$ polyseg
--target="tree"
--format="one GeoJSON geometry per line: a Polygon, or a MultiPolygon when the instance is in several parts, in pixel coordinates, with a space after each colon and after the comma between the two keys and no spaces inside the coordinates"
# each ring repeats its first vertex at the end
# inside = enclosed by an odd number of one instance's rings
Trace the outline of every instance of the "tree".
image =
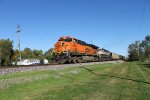
{"type": "Polygon", "coordinates": [[[140,51],[140,46],[139,48],[140,44],[140,41],[136,41],[136,42],[129,45],[128,49],[128,53],[129,55],[128,56],[130,61],[135,61],[139,60],[140,54],[139,55],[140,51]]]}
{"type": "Polygon", "coordinates": [[[25,47],[23,51],[22,52],[22,58],[25,59],[29,58],[33,58],[33,53],[31,49],[26,47],[26,49],[25,47]]]}
{"type": "Polygon", "coordinates": [[[146,41],[150,43],[150,36],[148,34],[145,38],[146,41]]]}
{"type": "Polygon", "coordinates": [[[47,60],[48,58],[49,63],[50,61],[51,63],[52,57],[53,48],[51,48],[47,51],[46,51],[44,55],[47,60]]]}
{"type": "Polygon", "coordinates": [[[145,59],[145,41],[142,41],[139,45],[139,59],[140,61],[144,61],[145,59]]]}
{"type": "Polygon", "coordinates": [[[33,52],[33,54],[34,58],[38,58],[42,56],[43,56],[43,51],[42,50],[38,50],[34,49],[33,52]]]}
{"type": "Polygon", "coordinates": [[[42,50],[38,50],[34,49],[33,52],[33,57],[39,59],[41,64],[43,64],[44,58],[43,51],[42,50]]]}
{"type": "Polygon", "coordinates": [[[128,55],[129,53],[128,57],[130,61],[135,61],[140,60],[141,61],[150,60],[150,37],[148,34],[142,42],[138,41],[136,41],[136,42],[129,45],[128,50],[128,55]]]}
{"type": "Polygon", "coordinates": [[[13,41],[12,41],[8,39],[6,40],[2,39],[1,41],[0,39],[0,66],[7,66],[11,65],[12,59],[12,55],[14,54],[13,49],[13,41]]]}
{"type": "Polygon", "coordinates": [[[150,36],[148,34],[145,38],[144,42],[145,44],[144,43],[145,53],[145,57],[148,59],[150,59],[150,36]]]}
{"type": "Polygon", "coordinates": [[[19,51],[20,50],[17,49],[13,50],[12,60],[16,65],[17,63],[20,59],[19,60],[20,54],[19,56],[19,51]]]}

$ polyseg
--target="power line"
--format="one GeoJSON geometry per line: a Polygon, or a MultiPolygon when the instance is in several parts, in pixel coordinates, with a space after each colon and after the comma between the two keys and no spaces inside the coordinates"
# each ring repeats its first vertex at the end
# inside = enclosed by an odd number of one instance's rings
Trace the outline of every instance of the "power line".
{"type": "Polygon", "coordinates": [[[145,0],[144,4],[144,8],[143,8],[141,17],[139,27],[139,31],[137,32],[141,33],[142,25],[143,25],[144,17],[146,10],[147,4],[149,1],[150,0],[145,0]]]}
{"type": "Polygon", "coordinates": [[[144,4],[144,8],[143,8],[141,17],[139,27],[139,33],[141,33],[142,27],[144,20],[144,18],[146,10],[147,5],[150,1],[149,0],[145,0],[144,4]]]}

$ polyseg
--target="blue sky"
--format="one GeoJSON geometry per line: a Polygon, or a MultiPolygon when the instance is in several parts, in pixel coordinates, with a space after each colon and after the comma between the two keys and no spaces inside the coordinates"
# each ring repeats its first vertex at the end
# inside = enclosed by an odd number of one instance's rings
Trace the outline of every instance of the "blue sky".
{"type": "Polygon", "coordinates": [[[16,28],[17,24],[20,24],[22,29],[21,36],[21,49],[28,47],[32,49],[41,49],[45,51],[53,47],[54,43],[56,43],[59,37],[64,36],[73,36],[77,38],[85,41],[88,43],[92,43],[102,48],[105,48],[109,50],[127,56],[127,49],[128,45],[136,40],[140,40],[144,39],[144,37],[150,33],[150,0],[0,0],[0,39],[5,39],[9,38],[14,41],[14,48],[17,48],[17,39],[16,28]],[[144,10],[144,15],[142,14],[144,10]]]}

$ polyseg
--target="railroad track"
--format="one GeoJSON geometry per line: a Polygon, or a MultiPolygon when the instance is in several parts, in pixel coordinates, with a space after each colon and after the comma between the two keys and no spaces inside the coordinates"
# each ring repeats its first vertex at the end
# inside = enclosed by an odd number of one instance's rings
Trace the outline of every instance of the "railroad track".
{"type": "Polygon", "coordinates": [[[43,66],[56,65],[62,65],[60,64],[37,64],[33,65],[15,65],[3,67],[4,66],[0,67],[0,69],[2,69],[13,68],[26,67],[39,66],[43,66]]]}
{"type": "Polygon", "coordinates": [[[87,65],[99,64],[110,63],[120,63],[124,61],[119,60],[117,61],[112,61],[98,62],[83,63],[71,64],[55,64],[41,65],[35,65],[21,66],[17,66],[5,67],[1,67],[0,70],[0,75],[11,74],[21,72],[37,71],[40,70],[59,70],[69,67],[75,67],[87,65]]]}

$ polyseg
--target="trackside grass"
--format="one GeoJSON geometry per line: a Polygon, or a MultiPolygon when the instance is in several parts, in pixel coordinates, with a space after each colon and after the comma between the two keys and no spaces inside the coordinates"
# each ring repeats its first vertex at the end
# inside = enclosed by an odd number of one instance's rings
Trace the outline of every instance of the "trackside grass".
{"type": "Polygon", "coordinates": [[[150,100],[150,64],[148,64],[137,62],[125,62],[123,63],[109,63],[105,64],[93,65],[78,67],[70,68],[66,68],[62,70],[54,71],[49,70],[45,71],[37,71],[27,72],[12,74],[4,75],[0,75],[0,100],[150,100]]]}

